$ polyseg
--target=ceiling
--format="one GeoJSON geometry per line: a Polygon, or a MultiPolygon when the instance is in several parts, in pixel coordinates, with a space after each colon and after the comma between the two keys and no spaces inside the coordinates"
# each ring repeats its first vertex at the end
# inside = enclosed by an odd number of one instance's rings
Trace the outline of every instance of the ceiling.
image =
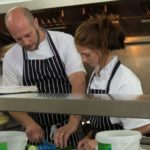
{"type": "Polygon", "coordinates": [[[5,4],[17,3],[19,2],[32,1],[30,0],[7,0],[3,1],[5,0],[0,0],[0,5],[5,4]]]}

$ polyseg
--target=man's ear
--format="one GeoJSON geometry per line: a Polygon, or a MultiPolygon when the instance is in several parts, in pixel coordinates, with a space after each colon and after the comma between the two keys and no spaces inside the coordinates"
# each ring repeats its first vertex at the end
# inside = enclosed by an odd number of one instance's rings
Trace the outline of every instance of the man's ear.
{"type": "Polygon", "coordinates": [[[38,20],[35,16],[34,21],[34,25],[37,29],[39,27],[38,20]]]}

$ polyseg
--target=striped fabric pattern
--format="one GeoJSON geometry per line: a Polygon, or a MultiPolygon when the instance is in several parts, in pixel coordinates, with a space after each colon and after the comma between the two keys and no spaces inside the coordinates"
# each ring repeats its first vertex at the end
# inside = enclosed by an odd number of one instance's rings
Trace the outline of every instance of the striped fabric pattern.
{"type": "MultiPolygon", "coordinates": [[[[50,48],[54,54],[53,57],[47,59],[41,60],[29,60],[27,54],[27,53],[23,48],[23,56],[24,60],[23,65],[23,85],[35,85],[37,86],[40,93],[60,94],[71,93],[71,85],[69,81],[68,77],[65,71],[65,66],[62,61],[52,40],[50,35],[46,30],[47,39],[49,43],[50,48]]],[[[57,128],[58,127],[65,125],[68,121],[69,117],[69,115],[62,114],[58,114],[38,113],[30,113],[31,117],[39,124],[41,125],[45,132],[45,139],[49,141],[53,142],[53,139],[50,138],[51,131],[51,127],[55,124],[57,128]]],[[[78,140],[79,141],[82,137],[83,139],[83,133],[82,128],[83,127],[79,126],[79,130],[74,134],[70,137],[69,142],[73,148],[76,148],[78,140]]]]}
{"type": "MultiPolygon", "coordinates": [[[[123,129],[123,126],[119,124],[112,124],[110,120],[110,117],[106,116],[90,116],[90,120],[89,118],[91,126],[91,127],[94,131],[94,133],[102,131],[111,130],[116,130],[123,129]]],[[[108,81],[106,89],[91,89],[90,86],[95,75],[95,74],[92,75],[88,86],[89,87],[88,89],[88,93],[91,94],[109,94],[110,85],[113,78],[116,72],[120,65],[120,61],[118,60],[115,65],[113,69],[110,77],[108,81]]]]}

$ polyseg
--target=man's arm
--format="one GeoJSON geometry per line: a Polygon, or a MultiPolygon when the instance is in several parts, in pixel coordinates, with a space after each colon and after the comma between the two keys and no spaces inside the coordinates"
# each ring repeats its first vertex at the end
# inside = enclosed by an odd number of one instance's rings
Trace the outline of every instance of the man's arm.
{"type": "MultiPolygon", "coordinates": [[[[69,76],[69,80],[72,86],[72,94],[85,94],[86,86],[85,74],[87,73],[83,72],[77,72],[75,73],[74,73],[69,76]]],[[[81,116],[74,115],[70,115],[69,122],[73,125],[78,125],[80,121],[81,117],[81,116]]],[[[76,128],[78,127],[76,126],[75,126],[76,128]]]]}
{"type": "Polygon", "coordinates": [[[86,86],[86,82],[85,77],[86,73],[84,72],[78,72],[74,73],[69,76],[69,80],[72,86],[72,94],[85,94],[86,86]]]}
{"type": "MultiPolygon", "coordinates": [[[[81,116],[75,115],[70,115],[69,122],[64,126],[58,129],[55,135],[55,139],[54,140],[56,145],[59,147],[64,148],[62,147],[67,146],[67,142],[70,135],[74,133],[77,129],[80,121],[81,120],[81,116]]],[[[85,74],[87,73],[83,72],[77,72],[75,73],[74,73],[69,76],[69,80],[72,86],[72,94],[85,94],[86,85],[85,74]]]]}
{"type": "Polygon", "coordinates": [[[30,142],[40,142],[44,137],[44,133],[41,127],[26,113],[24,112],[9,112],[11,116],[15,119],[24,127],[25,127],[25,131],[27,135],[30,142]]]}
{"type": "MultiPolygon", "coordinates": [[[[75,73],[74,73],[69,76],[69,80],[72,86],[72,94],[85,94],[86,87],[85,72],[77,72],[75,73]]],[[[73,132],[74,131],[77,129],[77,128],[81,119],[81,116],[75,115],[70,115],[69,122],[72,126],[72,127],[74,126],[73,132]]]]}
{"type": "MultiPolygon", "coordinates": [[[[12,117],[17,121],[24,127],[25,127],[26,132],[29,139],[29,141],[38,142],[43,138],[43,131],[39,125],[26,113],[24,112],[9,112],[12,117]]],[[[13,54],[12,55],[12,50],[7,53],[9,54],[6,54],[3,63],[3,85],[10,86],[19,86],[20,84],[20,82],[18,78],[18,74],[16,74],[17,71],[15,65],[16,67],[15,62],[16,62],[13,54]]]]}
{"type": "MultiPolygon", "coordinates": [[[[72,94],[85,94],[86,86],[85,74],[87,73],[83,72],[77,72],[75,73],[74,73],[69,76],[69,80],[72,86],[72,94]]],[[[78,127],[79,123],[81,119],[81,116],[75,115],[70,115],[69,121],[68,124],[70,124],[72,127],[72,131],[76,131],[78,127]]]]}

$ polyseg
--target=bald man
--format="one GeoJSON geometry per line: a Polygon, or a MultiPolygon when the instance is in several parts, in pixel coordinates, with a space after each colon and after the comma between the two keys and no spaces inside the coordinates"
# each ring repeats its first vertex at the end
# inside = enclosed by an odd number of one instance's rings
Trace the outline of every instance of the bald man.
{"type": "MultiPolygon", "coordinates": [[[[61,93],[85,93],[85,70],[83,66],[81,58],[75,47],[73,37],[70,35],[62,32],[52,31],[48,31],[43,29],[38,25],[38,21],[27,8],[17,6],[17,7],[10,9],[7,13],[5,17],[5,23],[8,30],[17,43],[6,53],[3,64],[3,81],[5,85],[14,85],[25,86],[36,85],[40,93],[50,93],[54,94],[61,93]]],[[[26,132],[30,142],[39,142],[43,140],[41,139],[46,139],[50,141],[54,141],[56,145],[60,147],[64,147],[68,145],[72,145],[72,148],[76,148],[77,143],[83,136],[83,134],[79,116],[41,113],[29,113],[31,114],[20,112],[11,112],[10,114],[25,127],[26,132]],[[54,134],[54,136],[49,136],[54,134]],[[55,135],[54,132],[54,128],[55,130],[55,135]]]]}

